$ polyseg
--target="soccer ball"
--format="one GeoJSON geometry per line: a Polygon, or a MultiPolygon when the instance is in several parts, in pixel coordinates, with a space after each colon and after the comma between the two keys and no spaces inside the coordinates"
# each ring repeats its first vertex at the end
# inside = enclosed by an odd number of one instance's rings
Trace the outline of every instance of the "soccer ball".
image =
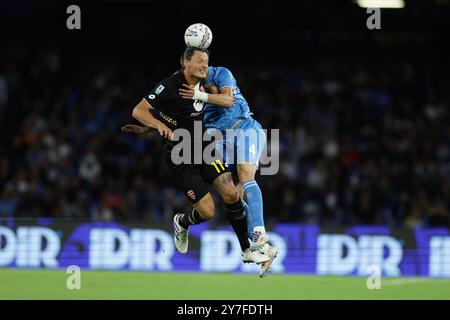
{"type": "Polygon", "coordinates": [[[193,24],[186,29],[184,37],[185,42],[188,47],[195,47],[199,48],[206,49],[210,46],[213,37],[210,28],[204,24],[200,23],[195,23],[197,24],[193,24]]]}

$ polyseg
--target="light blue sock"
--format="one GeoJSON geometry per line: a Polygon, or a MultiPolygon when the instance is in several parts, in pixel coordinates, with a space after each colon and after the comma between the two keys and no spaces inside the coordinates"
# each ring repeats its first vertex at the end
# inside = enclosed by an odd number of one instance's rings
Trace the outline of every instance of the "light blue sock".
{"type": "Polygon", "coordinates": [[[266,230],[265,229],[263,217],[263,203],[262,194],[260,188],[255,180],[251,180],[243,184],[244,192],[246,196],[246,200],[248,207],[248,211],[246,211],[247,215],[247,220],[250,238],[255,227],[259,227],[258,229],[266,230]]]}
{"type": "Polygon", "coordinates": [[[247,226],[247,230],[248,236],[251,240],[252,236],[252,231],[253,231],[250,225],[251,225],[251,222],[249,210],[250,210],[248,205],[243,199],[242,202],[243,206],[246,216],[247,226]]]}

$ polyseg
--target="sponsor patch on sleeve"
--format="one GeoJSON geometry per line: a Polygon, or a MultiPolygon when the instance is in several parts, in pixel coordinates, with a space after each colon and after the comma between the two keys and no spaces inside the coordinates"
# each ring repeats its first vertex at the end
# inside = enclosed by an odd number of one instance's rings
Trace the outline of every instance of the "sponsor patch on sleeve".
{"type": "Polygon", "coordinates": [[[158,87],[155,91],[156,94],[159,94],[166,88],[162,85],[158,86],[158,87]]]}

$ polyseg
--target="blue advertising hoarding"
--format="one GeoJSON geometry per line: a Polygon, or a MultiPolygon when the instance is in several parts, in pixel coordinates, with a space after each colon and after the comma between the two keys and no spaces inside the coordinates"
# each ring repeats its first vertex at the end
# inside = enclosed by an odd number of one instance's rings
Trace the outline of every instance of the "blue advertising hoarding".
{"type": "MultiPolygon", "coordinates": [[[[125,270],[192,272],[255,272],[259,266],[241,263],[239,243],[230,227],[212,227],[207,223],[190,228],[190,240],[188,254],[178,253],[173,244],[171,229],[166,226],[161,226],[121,224],[112,222],[66,222],[41,219],[30,221],[17,221],[10,219],[0,221],[0,267],[17,268],[65,268],[70,265],[76,265],[83,269],[125,270]]],[[[383,276],[399,276],[450,277],[450,234],[447,228],[404,230],[395,230],[382,226],[355,226],[338,229],[321,228],[316,225],[292,224],[278,224],[273,226],[270,233],[271,241],[279,250],[279,257],[274,261],[272,272],[277,273],[367,276],[370,266],[379,266],[383,276]]]]}

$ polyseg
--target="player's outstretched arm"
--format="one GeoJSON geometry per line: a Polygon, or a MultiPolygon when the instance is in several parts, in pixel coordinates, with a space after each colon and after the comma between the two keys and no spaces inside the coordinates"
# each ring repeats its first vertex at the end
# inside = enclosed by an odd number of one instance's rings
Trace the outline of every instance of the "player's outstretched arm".
{"type": "Polygon", "coordinates": [[[126,133],[130,133],[138,135],[142,135],[149,132],[151,129],[151,128],[144,126],[140,126],[132,124],[127,124],[123,126],[122,125],[121,130],[126,133]]]}
{"type": "Polygon", "coordinates": [[[220,93],[216,94],[210,93],[210,94],[196,90],[188,85],[183,84],[184,88],[179,89],[180,96],[186,99],[198,100],[225,107],[229,108],[233,106],[233,94],[231,88],[221,88],[220,93]],[[231,92],[222,92],[222,89],[226,89],[231,92]]]}
{"type": "Polygon", "coordinates": [[[135,119],[142,123],[144,126],[158,130],[161,136],[170,140],[173,138],[173,133],[171,129],[167,127],[167,126],[157,119],[153,117],[149,110],[150,105],[147,101],[143,99],[133,110],[132,115],[135,119]]]}
{"type": "Polygon", "coordinates": [[[209,94],[208,97],[209,97],[208,102],[219,106],[229,107],[233,107],[233,101],[234,99],[233,92],[232,88],[228,87],[224,87],[219,89],[220,93],[216,94],[209,94]]]}

